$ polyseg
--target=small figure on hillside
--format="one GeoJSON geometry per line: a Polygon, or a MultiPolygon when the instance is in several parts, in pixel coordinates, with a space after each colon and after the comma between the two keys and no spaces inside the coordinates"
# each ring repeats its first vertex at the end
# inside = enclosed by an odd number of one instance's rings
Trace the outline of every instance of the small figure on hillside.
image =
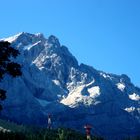
{"type": "Polygon", "coordinates": [[[87,125],[84,126],[85,130],[86,130],[87,140],[91,140],[91,135],[90,134],[92,127],[92,126],[87,124],[87,125]]]}
{"type": "Polygon", "coordinates": [[[52,129],[52,125],[51,116],[52,115],[48,114],[48,128],[49,130],[52,129]]]}

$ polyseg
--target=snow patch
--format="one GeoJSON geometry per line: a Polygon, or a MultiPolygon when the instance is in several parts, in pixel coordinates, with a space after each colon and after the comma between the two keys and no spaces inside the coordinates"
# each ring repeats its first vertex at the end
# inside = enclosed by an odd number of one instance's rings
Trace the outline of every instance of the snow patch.
{"type": "Polygon", "coordinates": [[[105,78],[110,78],[108,79],[112,80],[112,77],[108,74],[101,72],[100,71],[100,75],[104,77],[105,78]]]}
{"type": "Polygon", "coordinates": [[[61,103],[69,106],[70,107],[75,107],[75,105],[78,101],[82,99],[82,96],[81,92],[85,86],[86,85],[82,86],[84,85],[78,87],[70,93],[69,94],[67,97],[61,100],[61,103]]]}
{"type": "Polygon", "coordinates": [[[61,86],[60,82],[58,81],[60,80],[52,80],[55,85],[60,86],[61,86]]]}
{"type": "Polygon", "coordinates": [[[121,83],[117,83],[116,85],[118,89],[122,91],[123,92],[125,88],[125,84],[121,83]]]}
{"type": "Polygon", "coordinates": [[[134,93],[130,95],[129,96],[129,97],[131,100],[138,101],[140,100],[140,96],[138,94],[134,93]]]}
{"type": "Polygon", "coordinates": [[[123,109],[128,112],[129,112],[129,113],[134,111],[135,109],[135,107],[132,107],[132,106],[128,108],[123,109]]]}
{"type": "Polygon", "coordinates": [[[88,89],[89,94],[90,92],[90,97],[93,97],[94,98],[100,95],[100,90],[99,86],[95,86],[93,87],[88,89]]]}
{"type": "Polygon", "coordinates": [[[24,50],[29,50],[33,47],[39,44],[41,41],[36,42],[35,44],[31,44],[24,47],[24,50]]]}
{"type": "Polygon", "coordinates": [[[7,41],[11,43],[17,39],[22,33],[22,32],[14,36],[7,38],[1,40],[7,41]]]}
{"type": "Polygon", "coordinates": [[[95,82],[94,78],[93,81],[92,81],[88,84],[86,84],[86,88],[87,87],[91,85],[95,82]]]}
{"type": "Polygon", "coordinates": [[[77,104],[80,103],[81,103],[85,105],[89,105],[93,104],[93,100],[94,101],[96,97],[100,95],[100,90],[99,86],[95,86],[90,88],[87,88],[94,83],[94,79],[93,81],[87,84],[86,84],[79,86],[71,91],[67,97],[61,100],[61,103],[70,107],[73,108],[79,105],[77,104]],[[87,89],[87,92],[89,94],[86,94],[86,91],[83,90],[87,89]],[[84,92],[83,94],[81,93],[84,92]]]}

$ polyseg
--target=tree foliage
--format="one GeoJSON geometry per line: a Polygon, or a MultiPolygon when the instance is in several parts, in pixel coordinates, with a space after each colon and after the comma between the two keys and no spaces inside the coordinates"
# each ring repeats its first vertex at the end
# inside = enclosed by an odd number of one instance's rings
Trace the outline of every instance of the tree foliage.
{"type": "MultiPolygon", "coordinates": [[[[0,132],[0,138],[3,138],[3,140],[7,139],[12,140],[85,140],[86,138],[87,137],[83,134],[70,129],[67,129],[59,128],[57,129],[50,129],[52,130],[44,129],[39,129],[38,131],[26,132],[28,131],[24,132],[12,132],[6,133],[0,132]]],[[[103,140],[102,138],[92,137],[92,140],[103,140]]]]}
{"type": "MultiPolygon", "coordinates": [[[[21,73],[21,68],[20,64],[19,64],[15,62],[14,62],[13,58],[15,58],[20,54],[18,50],[15,49],[10,46],[11,44],[9,42],[5,41],[0,41],[0,81],[2,80],[5,74],[8,74],[12,76],[13,77],[19,76],[23,73],[21,73]]],[[[6,97],[6,91],[2,89],[0,89],[0,100],[4,100],[6,97]]],[[[0,104],[0,109],[1,111],[2,107],[0,104]]]]}

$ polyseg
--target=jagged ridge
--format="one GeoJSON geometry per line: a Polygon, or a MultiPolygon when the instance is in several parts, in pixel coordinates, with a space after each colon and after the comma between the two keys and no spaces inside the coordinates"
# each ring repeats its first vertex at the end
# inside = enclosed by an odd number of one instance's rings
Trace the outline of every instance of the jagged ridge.
{"type": "Polygon", "coordinates": [[[79,64],[75,57],[69,52],[68,48],[60,44],[59,40],[54,36],[51,35],[47,40],[42,34],[32,34],[24,32],[4,40],[11,42],[13,47],[17,48],[21,54],[17,60],[23,67],[22,68],[23,75],[19,78],[13,79],[10,77],[6,76],[0,86],[1,86],[7,90],[7,99],[4,103],[4,109],[2,113],[3,117],[20,122],[30,124],[35,123],[39,125],[45,123],[47,113],[52,113],[54,116],[54,125],[57,126],[62,125],[73,128],[82,128],[85,123],[89,123],[95,126],[95,132],[105,136],[132,135],[140,134],[140,106],[139,108],[140,100],[140,89],[132,84],[130,78],[124,74],[122,75],[109,74],[95,69],[84,64],[79,64]],[[68,115],[72,113],[72,116],[68,115]]]}

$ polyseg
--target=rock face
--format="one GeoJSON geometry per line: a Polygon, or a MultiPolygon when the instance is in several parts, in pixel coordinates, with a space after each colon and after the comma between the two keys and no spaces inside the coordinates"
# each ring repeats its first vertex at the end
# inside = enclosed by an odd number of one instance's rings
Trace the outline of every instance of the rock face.
{"type": "Polygon", "coordinates": [[[51,113],[53,117],[53,125],[57,127],[62,126],[77,129],[82,131],[85,124],[90,123],[93,127],[93,131],[95,135],[100,135],[107,137],[131,136],[140,134],[140,88],[134,86],[131,82],[130,78],[126,75],[120,75],[110,74],[97,70],[90,66],[83,64],[79,65],[76,59],[69,51],[67,47],[61,45],[55,36],[51,36],[47,39],[41,34],[32,34],[23,32],[12,37],[7,38],[3,40],[11,42],[13,47],[19,50],[21,55],[15,60],[22,65],[22,76],[14,79],[6,75],[2,82],[0,83],[0,87],[4,88],[7,92],[7,99],[3,103],[4,110],[0,113],[2,117],[21,123],[42,125],[47,123],[47,114],[51,113]]]}

